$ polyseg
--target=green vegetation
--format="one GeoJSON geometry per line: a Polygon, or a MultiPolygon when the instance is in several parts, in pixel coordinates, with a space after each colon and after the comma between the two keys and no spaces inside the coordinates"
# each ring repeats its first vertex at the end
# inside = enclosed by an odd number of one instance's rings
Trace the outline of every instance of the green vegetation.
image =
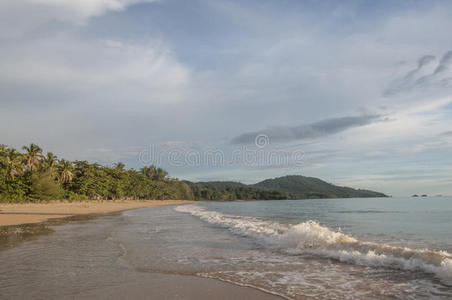
{"type": "Polygon", "coordinates": [[[299,176],[288,176],[272,179],[268,179],[253,185],[246,185],[241,183],[228,181],[201,182],[195,183],[169,178],[166,171],[153,165],[144,167],[139,170],[125,169],[124,164],[119,162],[110,167],[84,161],[70,161],[57,158],[51,151],[45,154],[39,146],[33,144],[22,147],[23,153],[4,145],[0,145],[0,202],[11,202],[34,201],[61,199],[78,200],[91,199],[104,200],[137,199],[237,200],[270,200],[293,199],[327,198],[370,197],[383,197],[387,195],[367,190],[357,190],[346,187],[339,187],[315,178],[299,176]]]}
{"type": "Polygon", "coordinates": [[[190,186],[193,192],[194,198],[198,200],[275,200],[290,199],[290,194],[286,192],[282,192],[274,190],[258,188],[240,183],[228,181],[214,181],[212,182],[201,182],[195,183],[187,182],[190,186]]]}
{"type": "Polygon", "coordinates": [[[143,167],[139,170],[126,170],[123,163],[118,163],[111,167],[103,166],[85,161],[70,161],[59,159],[51,152],[44,154],[41,148],[34,144],[22,147],[23,153],[4,145],[0,145],[0,202],[38,201],[56,199],[68,199],[72,200],[93,199],[111,200],[122,199],[193,199],[193,195],[189,186],[184,182],[169,178],[165,170],[152,166],[143,167]]]}
{"type": "Polygon", "coordinates": [[[187,182],[192,189],[194,198],[198,200],[249,200],[253,199],[258,200],[306,199],[323,198],[340,198],[363,197],[387,197],[384,194],[366,190],[358,190],[347,187],[341,187],[330,184],[317,178],[291,175],[273,179],[268,179],[252,185],[246,185],[238,182],[224,181],[201,182],[195,183],[187,182]]]}
{"type": "Polygon", "coordinates": [[[257,188],[270,189],[282,192],[290,193],[292,199],[301,199],[324,198],[341,198],[364,197],[387,197],[387,195],[369,190],[354,189],[347,187],[341,187],[330,184],[317,178],[292,175],[273,179],[268,179],[253,185],[252,186],[257,188]]]}

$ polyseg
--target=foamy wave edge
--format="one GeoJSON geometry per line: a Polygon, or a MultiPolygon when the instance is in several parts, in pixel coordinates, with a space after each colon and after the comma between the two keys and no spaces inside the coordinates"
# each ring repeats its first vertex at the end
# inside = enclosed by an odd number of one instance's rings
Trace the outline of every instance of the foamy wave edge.
{"type": "Polygon", "coordinates": [[[184,205],[175,207],[176,211],[190,214],[197,217],[206,222],[223,227],[236,234],[253,238],[265,246],[275,248],[289,254],[305,254],[316,255],[358,265],[382,267],[434,274],[438,278],[447,285],[452,285],[452,254],[445,251],[435,251],[427,249],[413,249],[405,247],[397,247],[383,244],[361,241],[343,233],[325,227],[314,221],[308,221],[295,225],[290,225],[260,220],[256,218],[229,215],[218,212],[208,210],[197,205],[184,205]]]}

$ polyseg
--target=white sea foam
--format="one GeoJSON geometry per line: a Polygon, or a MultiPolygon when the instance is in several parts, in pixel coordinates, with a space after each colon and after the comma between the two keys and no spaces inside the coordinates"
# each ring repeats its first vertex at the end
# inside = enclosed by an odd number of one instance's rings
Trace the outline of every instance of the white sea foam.
{"type": "Polygon", "coordinates": [[[314,221],[308,221],[294,225],[283,224],[276,222],[265,221],[250,217],[235,216],[209,210],[196,205],[185,205],[174,208],[180,212],[189,213],[209,223],[226,228],[235,234],[251,237],[257,240],[267,247],[277,248],[281,251],[290,254],[308,254],[331,258],[344,262],[360,265],[375,266],[420,272],[431,273],[438,277],[445,284],[452,285],[452,254],[445,251],[435,251],[427,249],[414,249],[362,241],[338,231],[332,230],[314,221]]]}

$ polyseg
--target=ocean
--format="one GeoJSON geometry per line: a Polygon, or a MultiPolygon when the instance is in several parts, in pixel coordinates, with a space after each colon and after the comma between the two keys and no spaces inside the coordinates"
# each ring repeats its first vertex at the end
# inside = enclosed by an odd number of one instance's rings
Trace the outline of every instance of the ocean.
{"type": "Polygon", "coordinates": [[[153,272],[188,275],[211,278],[254,288],[290,299],[452,299],[452,197],[400,198],[335,199],[228,202],[203,202],[186,205],[145,208],[123,212],[122,215],[103,217],[87,221],[71,223],[54,227],[55,233],[25,242],[17,247],[0,252],[1,269],[0,274],[0,294],[8,298],[19,298],[24,295],[37,295],[41,298],[60,298],[62,291],[68,297],[82,289],[119,284],[123,272],[134,272],[139,275],[153,272]]]}
{"type": "Polygon", "coordinates": [[[309,296],[328,299],[337,298],[448,298],[452,297],[452,199],[447,197],[429,198],[384,198],[338,199],[206,203],[199,205],[182,206],[175,209],[196,217],[208,226],[246,240],[254,245],[247,254],[227,257],[221,262],[229,268],[199,274],[203,276],[211,277],[256,287],[294,299],[309,296]]]}

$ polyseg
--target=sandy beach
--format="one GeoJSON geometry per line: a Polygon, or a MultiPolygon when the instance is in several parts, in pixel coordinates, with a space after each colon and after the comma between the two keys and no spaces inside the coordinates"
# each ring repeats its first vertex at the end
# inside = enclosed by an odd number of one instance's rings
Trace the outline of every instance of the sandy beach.
{"type": "Polygon", "coordinates": [[[4,226],[37,223],[43,222],[49,219],[62,218],[77,215],[102,214],[117,212],[126,210],[153,206],[172,205],[191,203],[193,201],[181,200],[144,200],[140,201],[136,200],[129,200],[125,201],[97,201],[75,202],[58,202],[36,203],[28,203],[0,204],[0,226],[4,226]]]}
{"type": "MultiPolygon", "coordinates": [[[[108,268],[115,267],[110,271],[102,273],[102,264],[104,259],[115,258],[115,254],[110,252],[114,247],[109,246],[98,251],[91,252],[87,249],[104,245],[107,240],[102,235],[105,231],[94,222],[84,223],[73,222],[67,229],[60,229],[53,231],[51,235],[41,235],[41,239],[33,239],[32,243],[20,246],[15,241],[22,241],[24,233],[28,233],[32,237],[36,237],[45,231],[49,224],[48,219],[65,218],[75,216],[87,217],[146,207],[185,204],[193,202],[182,200],[152,200],[148,201],[133,201],[75,202],[69,203],[59,202],[12,204],[0,204],[0,224],[5,230],[6,245],[0,253],[0,260],[9,257],[18,257],[20,261],[16,262],[14,258],[9,260],[10,271],[22,265],[22,253],[28,253],[26,257],[33,256],[32,263],[27,269],[26,276],[17,271],[9,272],[5,277],[0,271],[0,282],[12,280],[11,284],[6,284],[7,288],[0,288],[0,294],[3,292],[13,299],[39,294],[54,300],[62,296],[86,299],[122,299],[128,297],[139,299],[229,299],[233,298],[250,299],[281,299],[280,297],[251,288],[239,286],[222,281],[185,274],[136,271],[132,268],[121,269],[120,273],[116,274],[116,263],[123,261],[125,253],[120,255],[120,260],[106,263],[108,268]],[[95,274],[102,274],[101,278],[95,278],[84,275],[77,279],[82,287],[86,282],[86,276],[89,278],[88,283],[97,282],[98,286],[92,289],[87,289],[72,285],[65,284],[64,276],[74,276],[71,272],[71,268],[56,280],[47,278],[47,273],[39,266],[42,262],[45,269],[56,261],[60,267],[67,262],[78,264],[94,253],[96,259],[90,262],[89,267],[83,266],[84,273],[89,271],[93,264],[98,264],[95,274]],[[38,278],[45,277],[47,284],[56,285],[38,292],[42,284],[38,284],[38,287],[31,285],[29,289],[20,288],[16,290],[15,286],[22,287],[21,281],[26,277],[27,282],[39,282],[38,278]],[[60,243],[72,245],[61,248],[62,252],[58,252],[60,243]],[[104,282],[115,281],[113,285],[104,285],[104,282]],[[88,248],[83,248],[85,243],[92,245],[88,248]],[[102,253],[105,255],[98,258],[96,253],[102,253]],[[79,226],[84,226],[82,230],[75,229],[79,226]],[[45,252],[38,251],[43,248],[47,248],[45,252]],[[69,257],[68,252],[75,250],[69,257]],[[64,287],[58,285],[61,281],[64,287]],[[68,285],[72,290],[68,292],[68,285]]],[[[101,224],[111,222],[98,219],[101,224]]],[[[74,284],[74,278],[70,277],[70,282],[74,284]]],[[[119,224],[111,228],[120,228],[119,224]]]]}

